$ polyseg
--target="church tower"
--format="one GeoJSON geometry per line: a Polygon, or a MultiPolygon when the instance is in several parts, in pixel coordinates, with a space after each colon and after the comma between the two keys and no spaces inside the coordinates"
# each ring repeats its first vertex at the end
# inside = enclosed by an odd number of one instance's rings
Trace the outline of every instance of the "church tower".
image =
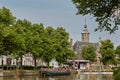
{"type": "Polygon", "coordinates": [[[82,42],[89,42],[89,36],[90,34],[87,28],[87,25],[85,23],[83,31],[81,34],[82,36],[82,42]]]}
{"type": "Polygon", "coordinates": [[[73,43],[73,39],[70,39],[70,41],[69,46],[72,51],[73,49],[73,45],[72,47],[73,43]]]}

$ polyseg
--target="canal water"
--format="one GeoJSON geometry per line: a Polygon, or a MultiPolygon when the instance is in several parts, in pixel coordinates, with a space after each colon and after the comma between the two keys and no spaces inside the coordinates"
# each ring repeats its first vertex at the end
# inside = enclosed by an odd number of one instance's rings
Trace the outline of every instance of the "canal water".
{"type": "Polygon", "coordinates": [[[86,74],[82,75],[77,75],[63,76],[57,76],[51,77],[45,76],[47,77],[32,76],[27,76],[15,77],[17,76],[13,77],[0,77],[0,80],[113,80],[112,77],[112,75],[102,75],[98,74],[100,75],[96,74],[97,75],[93,74],[91,74],[87,75],[89,74],[86,74]]]}

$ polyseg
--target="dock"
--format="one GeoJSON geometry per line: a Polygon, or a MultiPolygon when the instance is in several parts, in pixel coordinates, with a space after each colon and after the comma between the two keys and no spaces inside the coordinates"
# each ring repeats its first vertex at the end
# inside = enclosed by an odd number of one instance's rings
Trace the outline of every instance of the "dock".
{"type": "Polygon", "coordinates": [[[77,70],[78,74],[111,74],[112,76],[113,72],[111,71],[85,71],[77,70]]]}

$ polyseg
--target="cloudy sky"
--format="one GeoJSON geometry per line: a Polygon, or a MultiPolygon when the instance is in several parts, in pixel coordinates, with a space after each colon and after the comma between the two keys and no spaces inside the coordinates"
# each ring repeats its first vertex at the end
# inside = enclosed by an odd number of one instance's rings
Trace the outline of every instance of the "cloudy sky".
{"type": "MultiPolygon", "coordinates": [[[[64,27],[69,34],[70,36],[70,38],[72,38],[74,42],[78,40],[79,41],[81,41],[81,33],[84,27],[85,21],[85,16],[80,15],[76,15],[77,10],[73,4],[71,0],[0,0],[0,7],[4,7],[3,6],[11,10],[12,14],[18,19],[26,19],[30,21],[30,22],[37,23],[43,23],[45,27],[50,26],[51,26],[55,28],[58,27],[64,27]]],[[[86,23],[88,27],[88,29],[90,33],[90,42],[97,42],[99,41],[99,37],[101,37],[102,40],[109,39],[114,43],[114,46],[116,46],[120,45],[120,30],[115,33],[110,35],[108,32],[94,32],[94,30],[97,26],[97,22],[96,24],[94,17],[86,15],[86,23]]]]}

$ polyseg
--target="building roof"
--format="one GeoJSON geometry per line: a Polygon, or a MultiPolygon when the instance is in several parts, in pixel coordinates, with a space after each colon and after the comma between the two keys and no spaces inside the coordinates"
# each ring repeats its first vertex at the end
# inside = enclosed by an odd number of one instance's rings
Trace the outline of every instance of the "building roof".
{"type": "Polygon", "coordinates": [[[72,61],[85,62],[89,62],[89,60],[85,60],[82,56],[82,55],[78,53],[79,54],[76,54],[74,58],[73,57],[72,61]]]}
{"type": "Polygon", "coordinates": [[[76,41],[74,45],[73,44],[73,49],[76,53],[75,58],[74,56],[73,60],[86,60],[82,57],[81,53],[80,53],[83,46],[92,45],[94,45],[92,46],[96,49],[94,50],[97,50],[97,48],[99,44],[100,43],[92,43],[88,42],[76,41]]]}
{"type": "Polygon", "coordinates": [[[81,54],[76,54],[74,58],[72,59],[75,60],[84,60],[84,59],[81,54]]]}
{"type": "Polygon", "coordinates": [[[83,46],[92,45],[94,45],[92,46],[96,49],[94,50],[97,50],[98,43],[85,42],[80,41],[76,41],[74,45],[73,44],[73,49],[76,53],[80,53],[83,46]]]}

